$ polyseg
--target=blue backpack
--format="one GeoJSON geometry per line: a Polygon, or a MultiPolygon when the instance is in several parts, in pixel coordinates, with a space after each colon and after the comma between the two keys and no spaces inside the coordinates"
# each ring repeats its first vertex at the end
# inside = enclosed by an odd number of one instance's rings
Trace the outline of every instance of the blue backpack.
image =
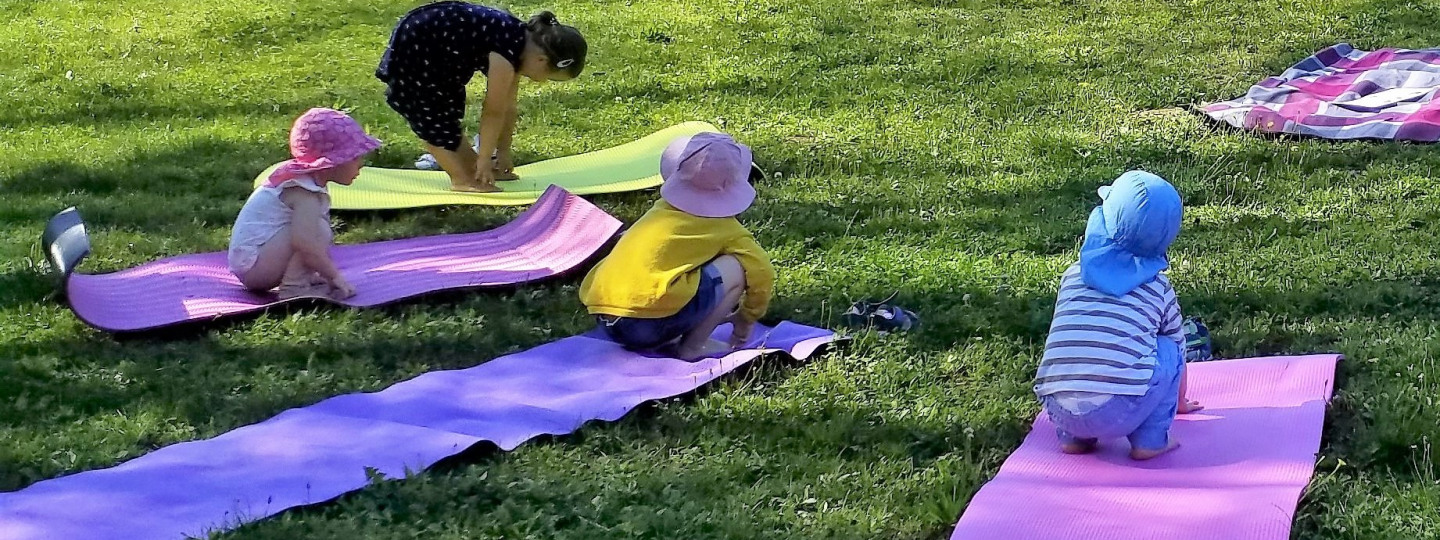
{"type": "Polygon", "coordinates": [[[1184,354],[1186,362],[1201,362],[1213,360],[1213,346],[1209,331],[1199,318],[1189,318],[1184,321],[1183,326],[1186,340],[1184,354]]]}

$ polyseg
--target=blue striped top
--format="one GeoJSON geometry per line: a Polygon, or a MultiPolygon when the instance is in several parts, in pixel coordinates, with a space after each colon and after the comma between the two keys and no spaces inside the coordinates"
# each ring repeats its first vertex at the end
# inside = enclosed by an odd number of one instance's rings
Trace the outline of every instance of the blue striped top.
{"type": "Polygon", "coordinates": [[[1045,351],[1036,377],[1035,392],[1041,397],[1059,392],[1085,392],[1115,395],[1144,395],[1148,390],[1156,361],[1157,339],[1171,339],[1184,345],[1184,333],[1181,313],[1173,288],[1164,274],[1123,296],[1111,296],[1087,286],[1080,276],[1080,267],[1076,263],[1063,275],[1045,351]]]}

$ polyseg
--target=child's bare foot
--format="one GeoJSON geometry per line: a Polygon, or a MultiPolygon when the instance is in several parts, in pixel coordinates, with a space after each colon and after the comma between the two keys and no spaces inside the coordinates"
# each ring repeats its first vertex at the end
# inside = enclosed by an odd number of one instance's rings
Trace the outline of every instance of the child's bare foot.
{"type": "Polygon", "coordinates": [[[492,193],[502,191],[499,187],[493,184],[471,183],[460,184],[452,182],[452,190],[459,192],[484,193],[492,193]]]}
{"type": "Polygon", "coordinates": [[[347,283],[342,286],[333,284],[328,284],[323,287],[327,296],[331,299],[337,301],[343,301],[355,296],[356,292],[353,287],[347,283]]]}
{"type": "Polygon", "coordinates": [[[710,339],[698,347],[692,348],[682,346],[677,348],[677,357],[682,360],[691,361],[724,353],[727,353],[733,350],[728,344],[716,340],[710,339]]]}
{"type": "Polygon", "coordinates": [[[1148,460],[1162,455],[1179,447],[1181,445],[1172,437],[1167,440],[1166,446],[1160,449],[1152,450],[1133,448],[1130,453],[1130,457],[1135,460],[1148,460]]]}
{"type": "Polygon", "coordinates": [[[318,297],[325,298],[330,296],[330,288],[328,284],[322,284],[316,285],[308,284],[283,284],[277,288],[277,296],[279,300],[286,300],[304,297],[318,297]]]}
{"type": "Polygon", "coordinates": [[[494,177],[496,181],[511,181],[518,180],[519,176],[513,171],[503,171],[495,168],[494,177]]]}
{"type": "Polygon", "coordinates": [[[1193,400],[1187,400],[1189,399],[1180,401],[1177,407],[1177,414],[1187,414],[1199,411],[1204,409],[1204,407],[1200,402],[1193,400]]]}
{"type": "Polygon", "coordinates": [[[1073,441],[1071,442],[1061,442],[1060,447],[1061,451],[1066,454],[1076,455],[1081,454],[1087,454],[1096,450],[1097,446],[1097,441],[1073,441]]]}

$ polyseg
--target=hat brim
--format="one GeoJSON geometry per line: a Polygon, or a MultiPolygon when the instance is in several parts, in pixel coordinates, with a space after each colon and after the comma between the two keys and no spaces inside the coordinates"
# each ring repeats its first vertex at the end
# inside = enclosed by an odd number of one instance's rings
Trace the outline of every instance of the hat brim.
{"type": "Polygon", "coordinates": [[[756,197],[756,191],[749,183],[743,182],[734,183],[729,189],[717,192],[697,190],[686,184],[675,182],[667,182],[661,186],[661,195],[664,200],[676,208],[690,214],[702,217],[719,218],[733,217],[742,213],[752,205],[756,197]]]}
{"type": "MultiPolygon", "coordinates": [[[[740,145],[742,163],[749,163],[750,167],[738,170],[724,190],[707,190],[697,189],[687,182],[677,181],[678,167],[678,151],[674,161],[662,156],[661,171],[664,181],[661,187],[661,197],[672,206],[687,213],[701,217],[720,218],[732,217],[741,214],[752,205],[756,197],[756,191],[749,181],[758,173],[763,177],[763,173],[753,161],[753,154],[748,147],[740,145]]],[[[695,136],[679,139],[667,148],[667,152],[687,146],[695,136]]]]}
{"type": "Polygon", "coordinates": [[[338,152],[330,156],[321,157],[313,160],[304,161],[297,159],[291,160],[310,170],[316,171],[335,167],[359,158],[376,150],[381,147],[383,142],[367,134],[363,143],[346,148],[344,152],[338,152]]]}
{"type": "Polygon", "coordinates": [[[341,153],[328,157],[322,157],[311,160],[290,159],[272,172],[266,183],[273,187],[287,180],[336,167],[361,157],[379,148],[383,143],[379,140],[367,134],[365,141],[361,144],[353,147],[347,152],[341,153]]]}

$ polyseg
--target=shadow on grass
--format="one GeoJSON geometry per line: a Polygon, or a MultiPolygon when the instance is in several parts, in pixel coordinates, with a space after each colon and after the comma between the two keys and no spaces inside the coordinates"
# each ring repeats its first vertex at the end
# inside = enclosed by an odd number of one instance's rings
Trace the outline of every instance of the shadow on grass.
{"type": "MultiPolygon", "coordinates": [[[[671,406],[687,407],[719,387],[714,383],[682,396],[665,400],[663,407],[654,402],[644,404],[613,425],[593,421],[569,435],[538,437],[515,451],[536,451],[539,446],[587,446],[583,452],[598,455],[622,454],[638,445],[659,448],[703,447],[706,441],[725,441],[771,458],[751,463],[718,479],[708,467],[691,468],[678,472],[659,470],[648,472],[635,502],[654,497],[672,497],[689,492],[701,511],[709,505],[717,510],[738,504],[736,492],[716,493],[718,485],[747,486],[803,474],[789,468],[792,459],[807,459],[799,452],[825,448],[826,470],[864,471],[877,461],[901,460],[921,469],[935,466],[940,457],[955,452],[960,440],[1007,440],[1024,435],[1022,427],[1000,419],[968,425],[948,425],[879,419],[874,413],[837,402],[799,415],[779,415],[758,413],[705,415],[701,423],[667,411],[671,406]]],[[[444,492],[444,497],[465,497],[467,507],[485,513],[516,497],[534,497],[533,493],[523,495],[501,482],[487,482],[472,469],[497,467],[511,458],[492,444],[482,443],[427,470],[425,482],[451,486],[443,490],[407,489],[405,483],[376,486],[316,505],[288,510],[279,518],[239,528],[238,534],[274,535],[278,519],[293,524],[306,517],[333,516],[344,506],[390,499],[396,490],[405,490],[404,501],[425,500],[444,492]],[[478,477],[480,481],[457,480],[478,477]]],[[[758,361],[724,377],[719,385],[741,386],[787,378],[805,364],[781,356],[758,361]]],[[[1000,448],[966,447],[964,451],[971,462],[993,464],[1000,448]]],[[[602,513],[577,525],[595,525],[625,518],[602,513]]],[[[404,522],[424,519],[402,509],[399,514],[385,518],[404,522]]],[[[410,505],[420,515],[434,504],[410,505]]],[[[543,477],[531,479],[540,484],[564,479],[543,477]]],[[[810,362],[828,362],[841,360],[819,356],[810,362]]],[[[557,493],[549,495],[562,500],[570,495],[557,493]]],[[[584,507],[574,506],[576,513],[588,513],[584,507]]],[[[556,518],[567,520],[577,519],[568,515],[556,518]]]]}

